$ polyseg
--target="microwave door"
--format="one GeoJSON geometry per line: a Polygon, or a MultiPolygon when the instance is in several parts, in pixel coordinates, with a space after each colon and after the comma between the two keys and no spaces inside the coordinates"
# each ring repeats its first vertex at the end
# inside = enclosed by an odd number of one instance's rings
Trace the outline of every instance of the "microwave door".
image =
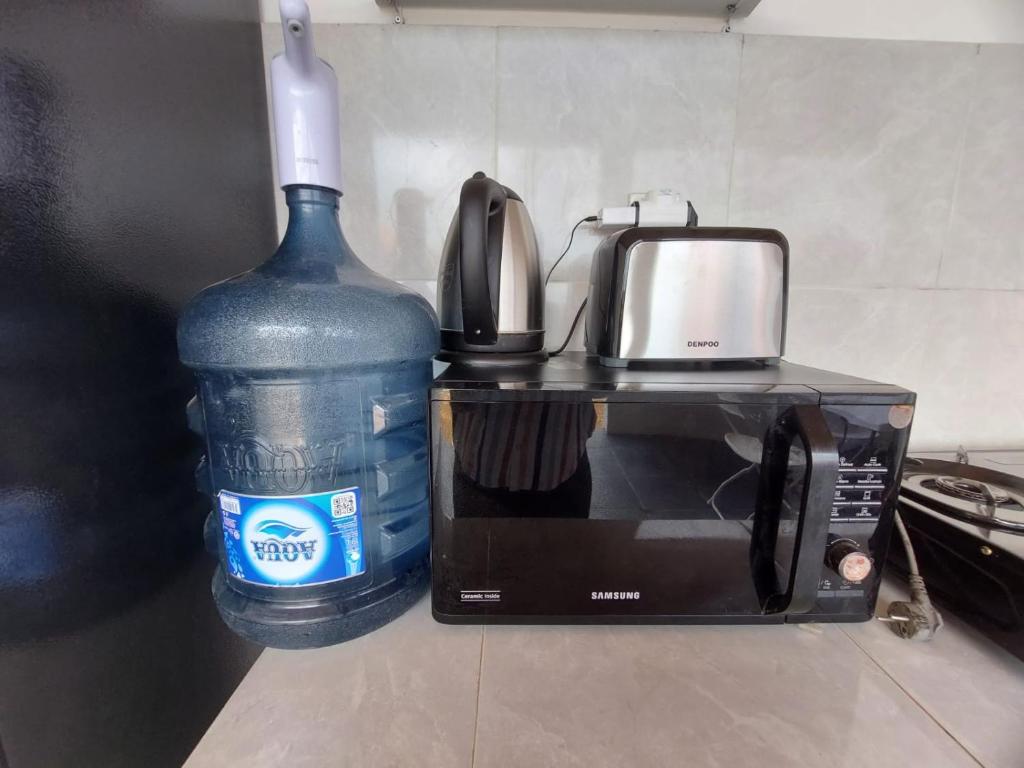
{"type": "Polygon", "coordinates": [[[561,392],[555,399],[457,402],[436,401],[432,404],[434,593],[435,613],[449,616],[510,617],[516,620],[602,619],[655,617],[752,619],[765,614],[766,595],[787,594],[790,547],[766,543],[767,532],[796,530],[781,503],[791,495],[783,477],[768,484],[779,497],[778,508],[758,506],[765,482],[761,458],[766,442],[772,446],[769,466],[776,467],[783,442],[798,457],[802,433],[775,435],[788,405],[771,401],[717,403],[656,401],[605,401],[594,394],[561,392]],[[782,574],[756,584],[766,556],[782,574]]]}

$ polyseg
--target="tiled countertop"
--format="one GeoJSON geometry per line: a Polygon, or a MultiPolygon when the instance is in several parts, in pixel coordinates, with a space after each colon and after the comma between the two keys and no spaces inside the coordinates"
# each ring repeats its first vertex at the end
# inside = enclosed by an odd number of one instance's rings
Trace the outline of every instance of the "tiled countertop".
{"type": "MultiPolygon", "coordinates": [[[[1024,665],[948,615],[946,626],[932,643],[913,643],[896,638],[879,622],[850,625],[620,627],[502,627],[446,626],[433,622],[426,598],[400,619],[375,633],[343,645],[314,651],[265,651],[191,756],[187,768],[214,766],[442,766],[449,767],[630,766],[899,766],[1018,768],[1024,765],[1024,665]]],[[[879,605],[892,599],[898,588],[887,584],[879,605]]]]}

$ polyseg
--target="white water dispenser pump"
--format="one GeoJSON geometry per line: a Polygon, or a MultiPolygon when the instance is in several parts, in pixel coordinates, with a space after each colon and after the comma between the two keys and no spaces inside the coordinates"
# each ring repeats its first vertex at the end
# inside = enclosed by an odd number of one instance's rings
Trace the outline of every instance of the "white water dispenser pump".
{"type": "Polygon", "coordinates": [[[280,0],[280,16],[284,31],[285,54],[274,58],[271,65],[271,77],[278,171],[280,186],[311,185],[342,191],[339,134],[338,86],[334,69],[314,54],[313,33],[309,10],[304,0],[280,0]]]}

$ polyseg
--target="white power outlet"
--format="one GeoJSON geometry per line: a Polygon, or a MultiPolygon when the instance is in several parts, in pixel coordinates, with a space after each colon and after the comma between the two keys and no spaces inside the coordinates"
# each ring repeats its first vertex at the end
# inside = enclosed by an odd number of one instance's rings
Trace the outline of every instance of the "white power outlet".
{"type": "Polygon", "coordinates": [[[599,210],[597,227],[617,228],[635,226],[647,227],[668,226],[686,226],[690,220],[692,207],[682,194],[669,189],[664,189],[638,193],[630,193],[629,198],[629,205],[622,207],[606,207],[599,210]]]}

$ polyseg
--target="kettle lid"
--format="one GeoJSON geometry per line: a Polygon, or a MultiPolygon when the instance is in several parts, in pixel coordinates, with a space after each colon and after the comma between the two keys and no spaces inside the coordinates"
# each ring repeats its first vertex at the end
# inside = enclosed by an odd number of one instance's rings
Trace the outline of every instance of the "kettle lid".
{"type": "Polygon", "coordinates": [[[502,185],[494,179],[490,179],[483,171],[476,171],[470,178],[473,180],[487,180],[492,181],[497,184],[499,184],[506,194],[507,198],[522,203],[523,201],[521,197],[515,191],[504,185],[502,185]]]}

